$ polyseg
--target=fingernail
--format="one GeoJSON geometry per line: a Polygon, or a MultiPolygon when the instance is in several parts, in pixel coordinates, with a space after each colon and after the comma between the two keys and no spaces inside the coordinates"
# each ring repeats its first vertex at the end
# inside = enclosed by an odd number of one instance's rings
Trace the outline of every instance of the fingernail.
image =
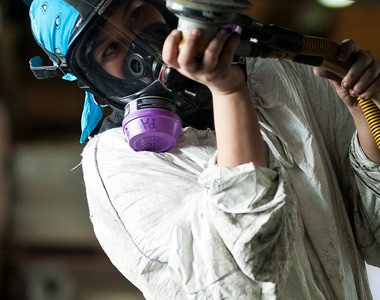
{"type": "Polygon", "coordinates": [[[343,88],[348,89],[350,89],[350,85],[345,81],[343,81],[342,84],[343,88]]]}
{"type": "Polygon", "coordinates": [[[229,33],[226,29],[222,28],[219,32],[220,35],[224,36],[228,36],[229,34],[229,33]]]}
{"type": "Polygon", "coordinates": [[[192,30],[191,28],[190,34],[194,36],[199,36],[200,34],[200,30],[197,28],[193,28],[192,30]]]}
{"type": "Polygon", "coordinates": [[[355,91],[351,89],[350,91],[349,91],[351,96],[354,97],[356,97],[357,99],[358,95],[355,91]]]}
{"type": "Polygon", "coordinates": [[[367,96],[369,95],[363,94],[359,96],[361,99],[366,101],[371,99],[371,97],[367,96]]]}

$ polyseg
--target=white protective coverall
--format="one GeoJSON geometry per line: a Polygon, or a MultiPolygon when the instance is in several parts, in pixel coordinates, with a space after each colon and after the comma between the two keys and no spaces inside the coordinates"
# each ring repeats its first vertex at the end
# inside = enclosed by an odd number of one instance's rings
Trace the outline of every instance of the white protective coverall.
{"type": "Polygon", "coordinates": [[[380,266],[380,166],[368,160],[360,148],[351,117],[329,81],[314,76],[310,67],[289,62],[266,59],[249,59],[247,63],[248,81],[253,103],[259,117],[262,135],[267,145],[269,168],[256,168],[251,162],[231,169],[215,165],[216,144],[214,130],[201,131],[190,128],[184,129],[175,148],[167,153],[135,152],[128,146],[121,128],[111,129],[92,138],[84,150],[82,163],[91,218],[97,238],[112,262],[124,276],[139,288],[148,300],[220,299],[237,300],[268,299],[350,299],[371,299],[363,257],[369,264],[380,266]]]}

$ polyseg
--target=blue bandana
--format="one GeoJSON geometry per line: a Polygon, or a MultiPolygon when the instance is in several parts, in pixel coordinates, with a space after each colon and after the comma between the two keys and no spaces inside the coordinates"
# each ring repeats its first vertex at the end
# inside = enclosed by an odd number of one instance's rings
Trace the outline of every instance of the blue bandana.
{"type": "MultiPolygon", "coordinates": [[[[35,0],[31,2],[29,14],[31,21],[31,25],[32,31],[38,43],[49,52],[59,55],[66,55],[71,35],[74,29],[80,15],[72,6],[61,0],[35,0]]],[[[80,142],[83,143],[94,129],[95,129],[102,117],[102,108],[96,104],[94,97],[91,93],[87,92],[85,94],[85,100],[84,109],[82,113],[82,118],[81,122],[82,132],[80,142]]],[[[73,74],[68,74],[62,77],[65,80],[73,81],[77,79],[73,74]]]]}

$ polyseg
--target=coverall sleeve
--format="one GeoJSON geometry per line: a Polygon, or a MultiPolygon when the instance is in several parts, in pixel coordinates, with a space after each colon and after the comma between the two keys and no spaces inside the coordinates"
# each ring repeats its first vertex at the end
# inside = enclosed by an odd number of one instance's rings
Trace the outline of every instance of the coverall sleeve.
{"type": "Polygon", "coordinates": [[[370,264],[380,267],[380,165],[369,160],[364,153],[361,148],[358,141],[357,135],[354,135],[351,146],[350,157],[352,167],[355,175],[360,197],[355,203],[354,208],[354,221],[356,230],[356,234],[359,246],[367,262],[370,264]]]}
{"type": "Polygon", "coordinates": [[[212,158],[215,152],[215,138],[212,131],[200,132],[190,128],[181,135],[176,148],[168,153],[133,152],[125,141],[121,129],[112,129],[92,139],[84,150],[82,163],[91,217],[97,237],[104,250],[118,269],[133,283],[142,290],[147,299],[229,299],[234,300],[275,299],[285,282],[290,268],[296,215],[296,206],[285,181],[275,169],[257,168],[252,164],[245,164],[232,169],[217,167],[212,158]]]}

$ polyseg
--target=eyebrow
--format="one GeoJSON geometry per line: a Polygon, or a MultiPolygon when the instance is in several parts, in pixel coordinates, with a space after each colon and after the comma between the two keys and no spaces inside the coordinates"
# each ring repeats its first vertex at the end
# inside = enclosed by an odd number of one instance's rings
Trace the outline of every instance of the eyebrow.
{"type": "Polygon", "coordinates": [[[127,2],[127,4],[122,15],[122,19],[124,19],[126,14],[127,14],[132,3],[134,1],[132,0],[131,1],[130,0],[128,4],[127,2]]]}
{"type": "Polygon", "coordinates": [[[106,35],[106,36],[98,41],[95,42],[94,48],[95,50],[97,49],[104,44],[110,39],[110,35],[106,35]]]}
{"type": "MultiPolygon", "coordinates": [[[[95,43],[94,48],[96,49],[101,46],[105,43],[110,39],[110,35],[108,34],[106,34],[106,36],[97,42],[95,43]]],[[[124,19],[128,12],[130,7],[133,2],[133,0],[130,1],[129,0],[124,10],[122,15],[122,19],[124,19]]],[[[111,24],[108,20],[106,21],[112,25],[112,22],[111,24]]],[[[104,31],[104,28],[103,29],[104,31]]]]}

